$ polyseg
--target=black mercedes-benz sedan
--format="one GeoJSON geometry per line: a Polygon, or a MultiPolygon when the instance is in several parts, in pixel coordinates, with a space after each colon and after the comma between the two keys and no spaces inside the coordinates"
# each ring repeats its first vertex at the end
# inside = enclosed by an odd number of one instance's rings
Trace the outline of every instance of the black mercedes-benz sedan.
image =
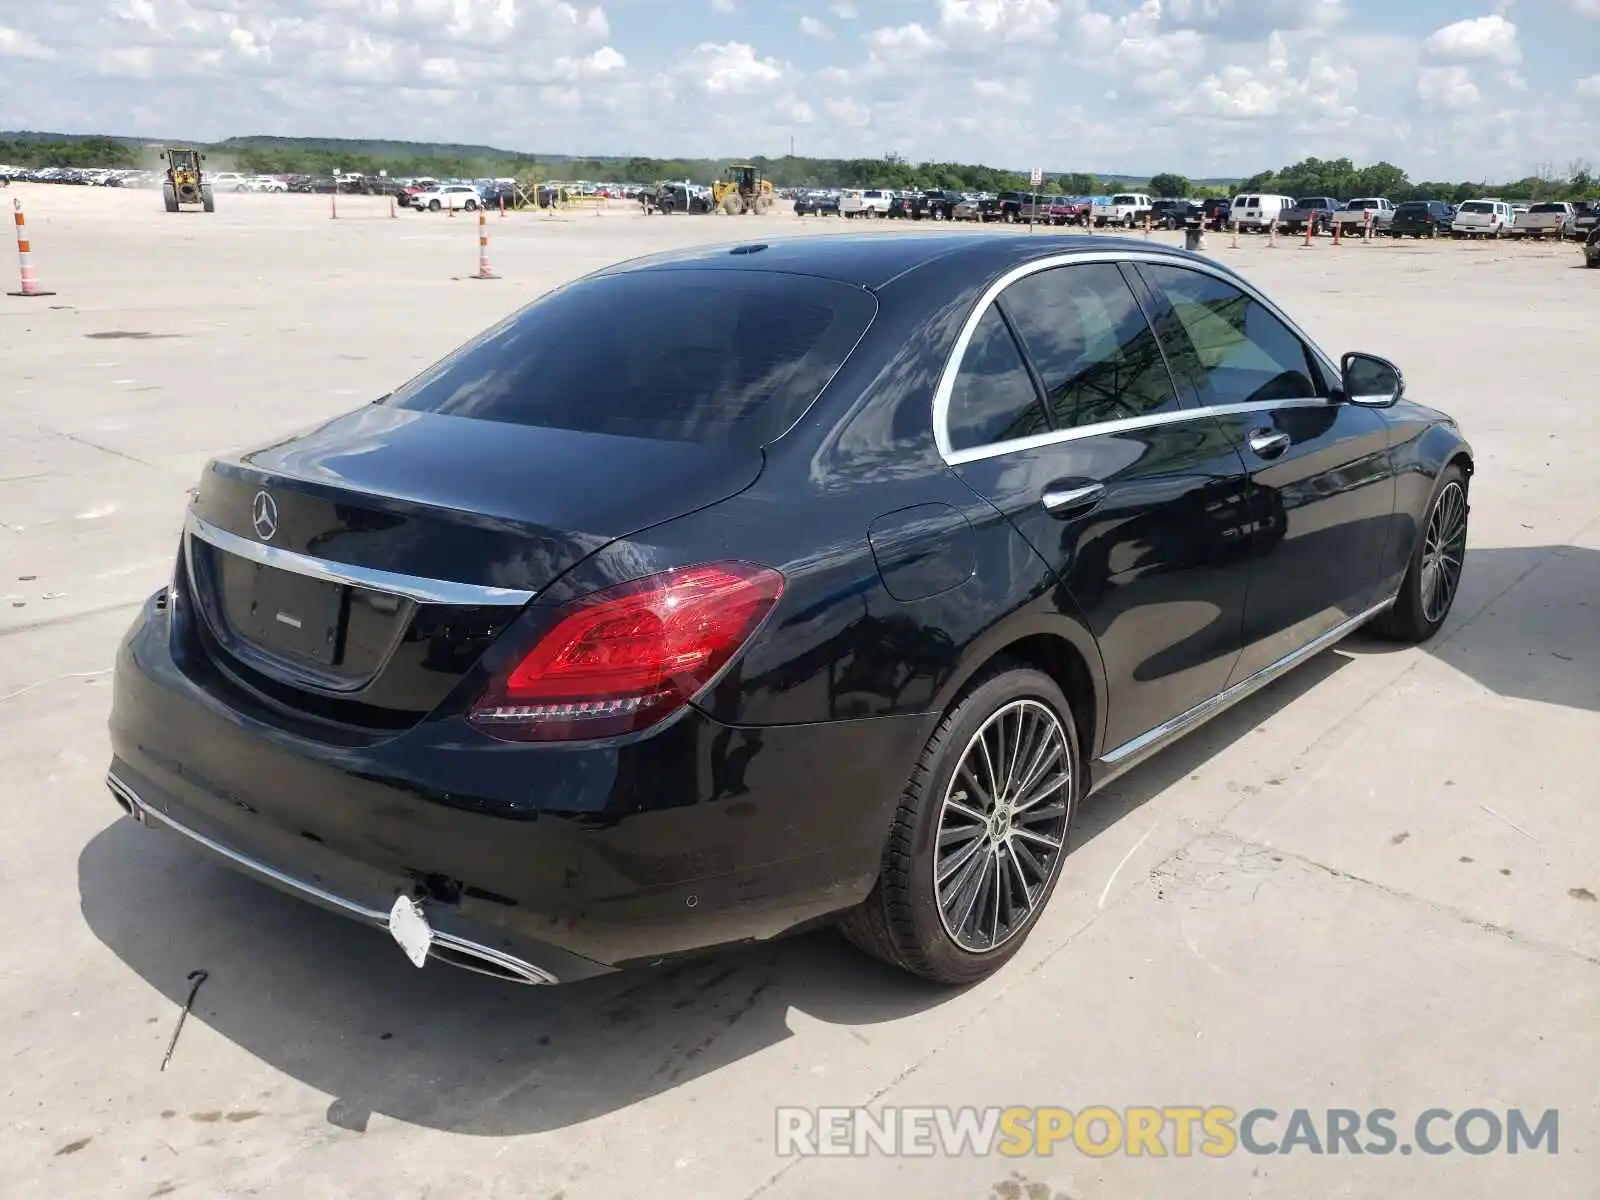
{"type": "Polygon", "coordinates": [[[1017,951],[1070,862],[1074,817],[1091,792],[1175,738],[1359,628],[1421,641],[1446,620],[1463,570],[1473,455],[1451,418],[1407,398],[1399,369],[1362,353],[1333,360],[1252,284],[1215,262],[1138,240],[973,234],[810,238],[682,251],[610,267],[550,292],[381,400],[271,445],[209,463],[193,493],[172,581],[144,605],[116,660],[110,788],[126,812],[301,897],[387,930],[417,966],[434,959],[526,982],[566,981],[837,921],[858,945],[912,972],[953,984],[985,976],[1017,951]]]}

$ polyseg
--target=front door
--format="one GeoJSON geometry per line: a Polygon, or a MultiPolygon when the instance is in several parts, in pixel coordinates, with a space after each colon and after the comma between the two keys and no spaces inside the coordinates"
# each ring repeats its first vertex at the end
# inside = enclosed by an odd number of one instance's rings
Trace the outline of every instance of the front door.
{"type": "Polygon", "coordinates": [[[1331,401],[1327,367],[1263,301],[1219,276],[1183,267],[1144,263],[1137,268],[1154,293],[1149,298],[1176,377],[1199,403],[1211,410],[1247,465],[1254,526],[1252,549],[1255,566],[1245,611],[1244,650],[1229,682],[1236,683],[1273,664],[1376,604],[1395,493],[1388,422],[1379,411],[1331,401]]]}
{"type": "Polygon", "coordinates": [[[1044,268],[1013,283],[979,321],[947,402],[945,423],[952,469],[971,487],[1001,510],[1053,569],[1061,587],[1061,611],[1079,614],[1099,644],[1107,682],[1106,747],[1120,746],[1220,692],[1241,649],[1241,623],[1250,567],[1243,459],[1218,426],[1179,394],[1129,280],[1114,262],[1044,268]]]}

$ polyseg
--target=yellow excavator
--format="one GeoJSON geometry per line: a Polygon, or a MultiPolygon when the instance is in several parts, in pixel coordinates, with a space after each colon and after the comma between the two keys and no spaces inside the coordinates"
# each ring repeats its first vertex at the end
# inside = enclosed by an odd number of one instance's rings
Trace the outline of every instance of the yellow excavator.
{"type": "Polygon", "coordinates": [[[776,202],[771,182],[762,177],[757,167],[749,164],[739,164],[727,167],[726,178],[712,183],[713,209],[731,215],[753,212],[758,215],[766,215],[776,202]]]}
{"type": "Polygon", "coordinates": [[[168,147],[161,152],[167,163],[166,178],[163,184],[163,196],[167,212],[178,212],[181,204],[200,204],[206,213],[214,212],[215,206],[212,186],[204,180],[201,164],[204,160],[204,155],[191,148],[168,147]]]}

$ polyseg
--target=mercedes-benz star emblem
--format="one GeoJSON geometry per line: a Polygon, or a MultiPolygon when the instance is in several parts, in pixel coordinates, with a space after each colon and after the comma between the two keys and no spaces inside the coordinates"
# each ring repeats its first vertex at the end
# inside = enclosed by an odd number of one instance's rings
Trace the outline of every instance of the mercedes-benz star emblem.
{"type": "Polygon", "coordinates": [[[265,491],[259,491],[254,498],[252,508],[253,525],[256,533],[261,540],[270,541],[278,530],[278,510],[275,500],[265,491]]]}

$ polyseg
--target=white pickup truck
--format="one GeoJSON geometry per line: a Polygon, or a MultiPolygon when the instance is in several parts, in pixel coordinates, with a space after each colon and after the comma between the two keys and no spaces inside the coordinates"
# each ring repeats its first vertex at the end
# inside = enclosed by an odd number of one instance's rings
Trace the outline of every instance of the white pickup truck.
{"type": "Polygon", "coordinates": [[[1370,220],[1374,235],[1386,228],[1394,218],[1395,206],[1387,198],[1356,198],[1348,201],[1333,215],[1332,221],[1334,225],[1346,227],[1341,232],[1350,233],[1350,226],[1362,227],[1370,220]]]}
{"type": "Polygon", "coordinates": [[[839,211],[842,216],[849,218],[861,217],[870,218],[883,218],[888,216],[893,200],[893,193],[884,189],[853,189],[842,192],[839,203],[839,211]]]}
{"type": "Polygon", "coordinates": [[[1125,193],[1112,195],[1108,203],[1093,205],[1091,212],[1091,218],[1095,226],[1115,225],[1130,228],[1140,225],[1151,211],[1152,203],[1149,195],[1125,193]]]}
{"type": "Polygon", "coordinates": [[[1528,237],[1539,239],[1549,234],[1559,240],[1574,233],[1576,213],[1573,204],[1566,202],[1546,202],[1532,205],[1527,212],[1517,216],[1511,230],[1513,237],[1528,237]]]}

